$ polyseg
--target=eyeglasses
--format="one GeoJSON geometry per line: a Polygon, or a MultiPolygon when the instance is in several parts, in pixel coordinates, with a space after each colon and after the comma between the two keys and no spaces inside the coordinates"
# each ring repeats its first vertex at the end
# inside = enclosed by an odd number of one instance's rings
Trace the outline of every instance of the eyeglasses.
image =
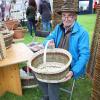
{"type": "Polygon", "coordinates": [[[71,20],[75,17],[74,16],[73,14],[67,14],[69,15],[63,14],[62,15],[62,19],[66,20],[64,19],[71,20]]]}

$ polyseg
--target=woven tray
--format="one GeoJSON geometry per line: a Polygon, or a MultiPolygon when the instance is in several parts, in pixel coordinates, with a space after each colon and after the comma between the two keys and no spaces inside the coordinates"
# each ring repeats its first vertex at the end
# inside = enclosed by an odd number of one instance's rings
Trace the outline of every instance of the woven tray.
{"type": "Polygon", "coordinates": [[[47,49],[46,58],[46,64],[43,63],[44,53],[44,49],[41,50],[35,53],[34,54],[33,58],[28,62],[28,66],[33,70],[38,80],[43,82],[52,83],[58,83],[66,81],[65,77],[68,71],[69,71],[69,67],[72,60],[72,58],[71,54],[67,51],[63,49],[57,48],[53,49],[47,49]]]}

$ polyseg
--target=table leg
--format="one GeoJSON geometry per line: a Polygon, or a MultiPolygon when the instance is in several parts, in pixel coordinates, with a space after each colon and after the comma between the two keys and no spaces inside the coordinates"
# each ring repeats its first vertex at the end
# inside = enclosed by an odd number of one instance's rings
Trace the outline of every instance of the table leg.
{"type": "MultiPolygon", "coordinates": [[[[1,70],[0,71],[3,71],[1,72],[0,73],[2,73],[0,76],[0,80],[2,78],[3,76],[3,79],[1,80],[0,81],[1,84],[2,83],[1,87],[0,85],[0,91],[3,91],[1,90],[2,88],[4,92],[3,93],[5,92],[6,91],[14,93],[20,96],[22,95],[22,91],[21,84],[20,75],[19,68],[18,64],[13,64],[15,65],[11,65],[4,67],[0,68],[1,70]],[[3,81],[3,83],[1,81],[4,80],[3,81]]],[[[1,95],[2,93],[3,92],[0,92],[1,95]]]]}
{"type": "Polygon", "coordinates": [[[4,81],[3,80],[4,75],[3,70],[4,69],[0,68],[0,96],[4,94],[6,92],[5,85],[4,81]]]}

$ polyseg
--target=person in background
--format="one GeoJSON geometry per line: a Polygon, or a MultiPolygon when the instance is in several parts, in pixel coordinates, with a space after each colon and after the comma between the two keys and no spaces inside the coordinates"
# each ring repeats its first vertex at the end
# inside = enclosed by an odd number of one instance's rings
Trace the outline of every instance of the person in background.
{"type": "Polygon", "coordinates": [[[2,2],[0,0],[0,21],[2,21],[2,15],[1,8],[1,4],[2,2]]]}
{"type": "Polygon", "coordinates": [[[43,31],[49,31],[50,33],[51,27],[51,22],[50,24],[51,18],[51,8],[50,4],[48,0],[41,0],[41,2],[39,6],[39,12],[42,18],[42,23],[43,31]]]}
{"type": "Polygon", "coordinates": [[[97,3],[98,2],[94,2],[93,12],[96,13],[97,3]]]}
{"type": "MultiPolygon", "coordinates": [[[[77,7],[73,5],[74,3],[70,1],[69,2],[65,2],[60,11],[58,11],[58,14],[62,15],[62,23],[58,24],[55,28],[46,39],[43,43],[44,47],[45,46],[48,40],[52,40],[52,38],[54,42],[49,42],[49,44],[48,44],[50,47],[55,45],[55,48],[62,48],[69,51],[71,53],[72,57],[72,61],[70,67],[70,69],[65,78],[66,78],[66,81],[70,80],[73,76],[76,79],[82,75],[84,75],[85,74],[86,66],[87,63],[90,55],[89,44],[89,38],[88,34],[85,30],[77,21],[77,12],[78,12],[77,8],[74,7],[77,7]],[[71,6],[66,6],[69,5],[71,6]]],[[[59,83],[48,83],[37,81],[39,82],[39,86],[43,93],[43,96],[41,100],[60,100],[59,97],[59,83]]],[[[69,0],[65,0],[67,1],[69,0]]]]}
{"type": "Polygon", "coordinates": [[[28,22],[28,27],[30,35],[33,37],[32,30],[32,26],[33,28],[33,29],[36,36],[36,24],[35,26],[36,22],[35,19],[37,8],[35,0],[29,0],[29,3],[26,11],[26,15],[28,22]]]}
{"type": "Polygon", "coordinates": [[[4,21],[5,13],[5,1],[3,0],[1,0],[0,9],[1,7],[1,13],[2,21],[4,21]]]}
{"type": "Polygon", "coordinates": [[[5,20],[11,19],[10,18],[10,14],[11,6],[11,2],[6,1],[5,12],[5,20]]]}

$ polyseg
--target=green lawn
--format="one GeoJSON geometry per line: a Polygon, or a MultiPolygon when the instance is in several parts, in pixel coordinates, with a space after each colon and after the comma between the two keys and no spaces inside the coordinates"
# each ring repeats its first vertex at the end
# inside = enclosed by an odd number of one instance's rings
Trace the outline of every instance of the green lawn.
{"type": "MultiPolygon", "coordinates": [[[[78,79],[76,82],[76,84],[74,90],[73,96],[73,100],[90,100],[92,87],[92,83],[91,80],[89,80],[86,76],[85,79],[78,79]]],[[[23,96],[18,96],[11,93],[8,93],[4,94],[1,98],[0,96],[0,100],[40,100],[40,98],[42,94],[38,87],[37,88],[29,89],[23,89],[23,96]]],[[[95,23],[96,15],[81,15],[77,17],[79,18],[78,19],[79,23],[81,23],[89,33],[90,41],[91,43],[92,36],[93,30],[94,32],[95,23]]],[[[39,38],[33,39],[33,38],[28,35],[30,34],[26,34],[25,37],[25,38],[23,42],[27,44],[33,41],[42,42],[43,40],[43,38],[39,38]]],[[[70,100],[66,98],[70,97],[69,96],[69,94],[60,91],[60,96],[61,100],[70,100]]],[[[62,87],[64,87],[65,88],[70,86],[71,81],[70,81],[68,82],[67,82],[63,84],[62,83],[62,87]]]]}
{"type": "Polygon", "coordinates": [[[84,26],[88,33],[89,33],[90,41],[90,43],[92,39],[92,35],[94,31],[95,23],[96,19],[96,15],[94,14],[90,15],[92,14],[88,15],[82,15],[78,16],[78,22],[83,26],[84,26]]]}

